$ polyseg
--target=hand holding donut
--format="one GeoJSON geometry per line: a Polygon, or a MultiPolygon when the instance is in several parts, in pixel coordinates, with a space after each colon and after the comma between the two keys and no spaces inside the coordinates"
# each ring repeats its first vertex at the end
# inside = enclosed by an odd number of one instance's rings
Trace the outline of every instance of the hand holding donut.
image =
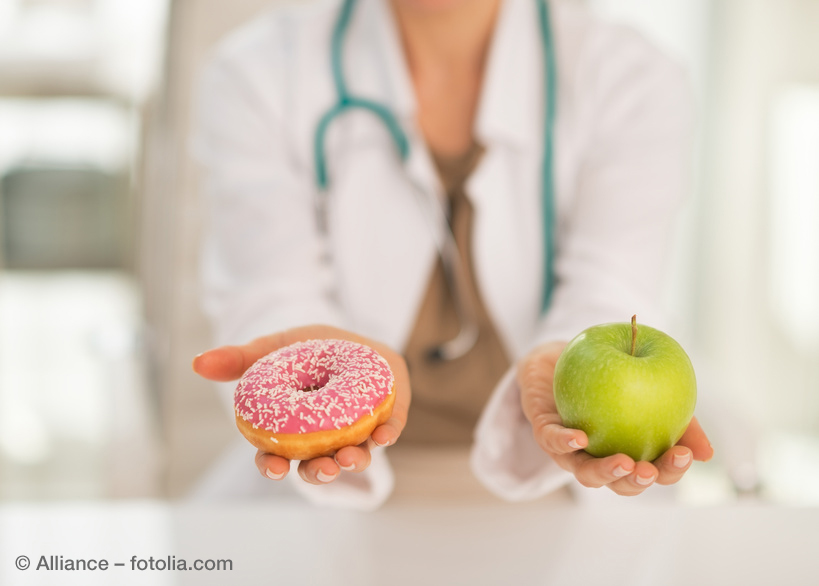
{"type": "MultiPolygon", "coordinates": [[[[333,456],[323,456],[301,461],[298,470],[302,479],[312,484],[325,484],[334,480],[342,469],[359,472],[367,468],[370,462],[370,446],[389,446],[397,440],[406,422],[411,396],[408,372],[403,358],[385,345],[331,326],[312,325],[293,329],[259,338],[243,346],[225,346],[208,351],[196,357],[193,362],[193,368],[199,375],[211,380],[224,382],[239,379],[260,359],[273,352],[300,342],[311,340],[343,340],[370,347],[386,360],[394,377],[394,403],[390,417],[374,429],[367,440],[356,446],[341,447],[333,456]]],[[[256,457],[256,464],[262,474],[277,481],[284,478],[289,470],[289,460],[260,449],[256,457]]],[[[276,443],[276,437],[269,438],[276,443]]]]}
{"type": "Polygon", "coordinates": [[[588,444],[588,438],[583,431],[564,427],[556,408],[553,390],[553,380],[555,365],[566,344],[557,342],[543,345],[532,352],[519,363],[517,377],[520,388],[523,411],[532,426],[535,439],[539,445],[562,468],[572,473],[583,486],[596,488],[606,486],[619,495],[630,496],[638,495],[654,483],[667,485],[675,483],[683,477],[693,460],[706,461],[714,454],[711,445],[695,417],[678,443],[653,462],[636,462],[624,454],[617,454],[603,458],[595,458],[583,450],[588,444]]]}

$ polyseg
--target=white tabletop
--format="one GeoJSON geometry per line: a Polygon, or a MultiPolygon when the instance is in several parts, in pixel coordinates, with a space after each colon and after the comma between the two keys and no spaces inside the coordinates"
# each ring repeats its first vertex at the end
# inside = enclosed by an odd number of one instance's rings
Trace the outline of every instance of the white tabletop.
{"type": "Polygon", "coordinates": [[[714,585],[814,585],[819,583],[819,509],[780,508],[751,502],[713,508],[623,504],[587,506],[556,500],[517,505],[444,502],[392,503],[373,513],[317,509],[288,499],[282,501],[209,504],[175,504],[156,502],[9,504],[0,507],[0,581],[3,585],[140,584],[161,585],[238,584],[323,584],[356,585],[447,584],[714,585]],[[194,561],[232,559],[233,571],[139,571],[130,569],[131,557],[194,561]],[[81,558],[107,558],[112,567],[105,572],[78,572],[35,570],[42,555],[81,558]],[[32,566],[23,572],[14,567],[20,555],[29,556],[32,566]]]}

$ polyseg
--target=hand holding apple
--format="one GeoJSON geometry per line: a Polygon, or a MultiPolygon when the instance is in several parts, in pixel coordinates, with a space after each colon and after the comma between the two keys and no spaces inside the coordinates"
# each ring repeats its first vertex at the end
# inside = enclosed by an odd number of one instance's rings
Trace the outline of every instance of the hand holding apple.
{"type": "Polygon", "coordinates": [[[679,440],[692,418],[696,401],[696,381],[693,367],[686,353],[674,339],[659,330],[643,325],[637,327],[635,315],[630,323],[612,323],[590,327],[573,339],[562,353],[555,367],[554,392],[557,409],[565,425],[585,431],[589,441],[586,451],[594,456],[600,457],[623,453],[636,460],[653,461],[679,440]]]}
{"type": "Polygon", "coordinates": [[[559,466],[573,474],[582,485],[590,487],[607,487],[618,494],[630,496],[639,494],[654,482],[661,484],[673,484],[681,478],[690,465],[692,459],[703,461],[712,458],[713,452],[707,437],[694,416],[686,431],[676,444],[653,462],[636,461],[624,454],[616,454],[598,459],[583,450],[588,444],[588,438],[584,431],[565,427],[556,407],[553,391],[553,381],[555,366],[565,346],[566,342],[554,342],[536,348],[518,364],[517,377],[520,389],[523,413],[531,424],[534,438],[538,444],[559,466]]]}

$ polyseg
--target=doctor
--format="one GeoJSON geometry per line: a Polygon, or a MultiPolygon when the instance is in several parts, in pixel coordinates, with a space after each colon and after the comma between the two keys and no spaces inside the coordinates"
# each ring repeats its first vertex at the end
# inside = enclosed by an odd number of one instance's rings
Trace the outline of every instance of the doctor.
{"type": "Polygon", "coordinates": [[[583,452],[585,433],[563,427],[553,405],[551,375],[565,342],[591,324],[626,320],[636,311],[645,323],[663,324],[657,306],[670,238],[685,191],[690,125],[688,92],[681,71],[635,33],[599,21],[571,3],[537,0],[321,0],[276,8],[222,42],[205,71],[199,93],[195,149],[206,172],[204,186],[209,218],[203,260],[205,306],[221,346],[195,358],[194,370],[217,382],[236,380],[257,357],[302,338],[335,337],[363,340],[381,350],[397,374],[399,394],[392,419],[374,431],[368,444],[342,449],[336,456],[295,463],[261,452],[255,458],[260,474],[277,481],[289,475],[297,488],[315,501],[373,509],[389,496],[393,480],[383,447],[396,443],[456,444],[472,440],[471,464],[474,474],[490,491],[511,500],[537,497],[575,478],[584,486],[607,487],[621,495],[637,495],[653,484],[677,482],[695,459],[709,459],[713,450],[695,419],[679,444],[653,463],[635,462],[623,454],[597,459],[583,452]]]}

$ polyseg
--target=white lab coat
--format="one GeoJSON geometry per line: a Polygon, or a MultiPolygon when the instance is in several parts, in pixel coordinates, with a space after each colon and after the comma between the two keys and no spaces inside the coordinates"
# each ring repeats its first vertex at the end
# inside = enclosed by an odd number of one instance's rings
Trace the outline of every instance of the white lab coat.
{"type": "MultiPolygon", "coordinates": [[[[405,172],[385,127],[369,112],[353,111],[331,125],[326,144],[330,180],[328,234],[317,229],[313,139],[317,121],[336,101],[329,60],[331,31],[338,11],[338,0],[323,0],[277,7],[220,43],[203,74],[198,93],[194,149],[205,170],[204,191],[210,216],[203,258],[204,301],[219,343],[243,343],[263,334],[310,323],[326,323],[357,332],[401,350],[408,339],[437,255],[429,217],[407,180],[407,172],[434,197],[444,198],[430,155],[415,121],[416,104],[400,41],[386,0],[360,0],[345,41],[346,80],[351,92],[389,106],[408,134],[412,149],[405,172]]],[[[555,156],[557,228],[556,287],[548,314],[540,316],[544,261],[541,184],[544,95],[541,39],[533,0],[505,0],[493,39],[473,134],[486,148],[485,156],[469,180],[467,192],[474,207],[473,249],[474,269],[484,302],[511,357],[518,359],[542,341],[567,340],[591,324],[627,320],[635,312],[647,323],[663,323],[658,308],[663,270],[677,210],[686,190],[690,97],[682,71],[636,33],[600,21],[574,5],[551,2],[558,69],[558,93],[555,156]]],[[[471,468],[488,489],[509,500],[533,498],[564,484],[568,476],[536,446],[521,410],[513,371],[497,387],[476,430],[471,468]]],[[[367,473],[367,490],[344,483],[344,475],[330,486],[312,487],[295,478],[300,490],[316,501],[372,508],[388,497],[393,482],[386,456],[379,452],[367,473]]]]}

